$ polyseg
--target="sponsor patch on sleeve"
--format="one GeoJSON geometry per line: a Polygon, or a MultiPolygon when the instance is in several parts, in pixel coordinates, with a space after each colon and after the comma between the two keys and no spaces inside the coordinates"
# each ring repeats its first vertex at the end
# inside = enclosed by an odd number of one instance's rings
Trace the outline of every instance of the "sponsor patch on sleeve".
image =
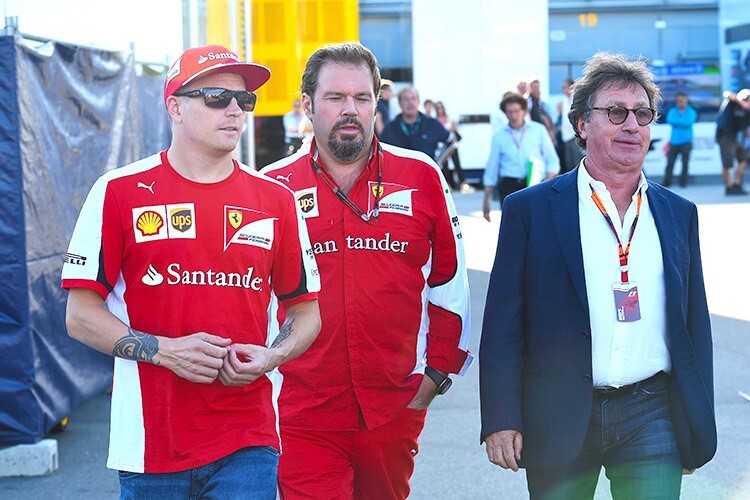
{"type": "Polygon", "coordinates": [[[87,257],[67,252],[64,262],[68,264],[76,265],[85,266],[87,257]]]}

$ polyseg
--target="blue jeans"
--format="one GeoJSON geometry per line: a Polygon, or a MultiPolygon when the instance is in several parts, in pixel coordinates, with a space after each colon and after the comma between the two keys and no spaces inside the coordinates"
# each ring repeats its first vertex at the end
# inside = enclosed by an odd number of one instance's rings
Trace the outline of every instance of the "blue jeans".
{"type": "Polygon", "coordinates": [[[545,469],[526,469],[530,499],[593,499],[601,467],[605,467],[606,475],[610,481],[610,490],[614,499],[662,500],[679,499],[682,475],[681,464],[669,408],[668,385],[668,376],[660,375],[641,386],[632,393],[610,399],[594,397],[588,430],[581,453],[573,462],[561,467],[545,469]]]}
{"type": "Polygon", "coordinates": [[[277,476],[278,452],[270,447],[247,447],[209,464],[193,469],[172,473],[136,473],[119,471],[120,500],[158,499],[163,500],[213,499],[222,500],[245,499],[249,498],[275,500],[277,491],[277,476]]]}

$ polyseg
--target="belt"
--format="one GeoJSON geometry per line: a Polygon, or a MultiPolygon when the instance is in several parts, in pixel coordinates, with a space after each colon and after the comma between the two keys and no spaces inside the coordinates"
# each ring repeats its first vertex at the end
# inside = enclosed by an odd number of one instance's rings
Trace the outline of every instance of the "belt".
{"type": "Polygon", "coordinates": [[[634,394],[641,386],[654,381],[666,375],[662,370],[654,375],[648,378],[638,382],[619,387],[613,387],[609,386],[601,387],[594,387],[593,391],[596,398],[603,399],[614,399],[629,394],[634,394]]]}

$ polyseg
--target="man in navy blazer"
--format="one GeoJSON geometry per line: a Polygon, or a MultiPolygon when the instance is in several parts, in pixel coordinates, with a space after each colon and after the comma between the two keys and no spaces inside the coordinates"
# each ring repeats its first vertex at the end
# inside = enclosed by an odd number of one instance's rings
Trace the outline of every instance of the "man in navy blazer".
{"type": "Polygon", "coordinates": [[[525,468],[531,498],[592,499],[601,467],[605,467],[614,498],[679,498],[683,471],[698,468],[710,460],[716,451],[711,330],[702,273],[696,205],[645,178],[642,168],[660,95],[644,63],[600,52],[587,63],[584,77],[577,82],[569,117],[587,157],[572,172],[508,196],[503,207],[497,252],[490,280],[479,355],[482,434],[490,461],[506,469],[525,468]]]}

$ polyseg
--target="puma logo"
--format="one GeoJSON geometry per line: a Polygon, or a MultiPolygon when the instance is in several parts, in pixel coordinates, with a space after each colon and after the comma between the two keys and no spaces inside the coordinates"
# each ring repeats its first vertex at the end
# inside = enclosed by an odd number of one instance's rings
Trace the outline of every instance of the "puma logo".
{"type": "Polygon", "coordinates": [[[139,188],[143,188],[149,190],[153,195],[154,193],[153,187],[155,183],[155,181],[154,181],[149,185],[147,185],[141,182],[138,182],[137,187],[139,188]]]}
{"type": "Polygon", "coordinates": [[[294,172],[290,172],[287,176],[280,175],[280,174],[276,176],[276,179],[282,179],[286,181],[286,182],[290,182],[290,178],[293,173],[294,172]]]}

